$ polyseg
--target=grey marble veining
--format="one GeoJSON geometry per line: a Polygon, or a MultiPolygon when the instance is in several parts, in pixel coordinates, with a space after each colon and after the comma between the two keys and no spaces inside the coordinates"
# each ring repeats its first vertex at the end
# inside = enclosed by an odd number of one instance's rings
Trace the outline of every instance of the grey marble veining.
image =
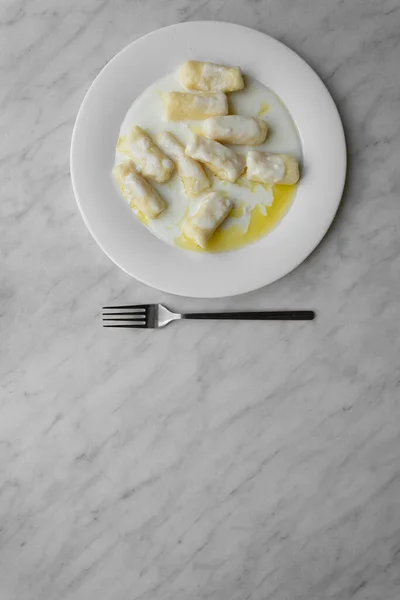
{"type": "Polygon", "coordinates": [[[209,1],[179,0],[79,0],[4,0],[0,7],[0,172],[2,197],[0,207],[0,600],[127,600],[201,600],[398,600],[400,596],[400,335],[399,302],[400,283],[399,198],[400,6],[398,0],[209,1]],[[325,80],[339,106],[346,130],[349,153],[349,173],[345,196],[336,221],[321,245],[302,266],[278,283],[246,296],[207,302],[172,298],[135,282],[109,262],[88,234],[74,204],[69,177],[69,145],[74,119],[85,92],[98,71],[123,46],[150,30],[175,22],[201,19],[227,20],[257,28],[282,40],[306,59],[325,80]],[[164,301],[177,309],[285,307],[317,309],[316,324],[184,323],[156,333],[104,332],[99,325],[99,309],[105,301],[164,301]]]}

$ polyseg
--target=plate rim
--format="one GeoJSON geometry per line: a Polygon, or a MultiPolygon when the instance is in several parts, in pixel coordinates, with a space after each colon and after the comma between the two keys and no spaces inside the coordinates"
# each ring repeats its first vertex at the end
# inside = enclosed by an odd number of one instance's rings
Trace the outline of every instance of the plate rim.
{"type": "MultiPolygon", "coordinates": [[[[281,279],[294,270],[308,258],[316,249],[325,237],[335,218],[342,199],[346,181],[348,161],[346,139],[342,120],[337,105],[325,83],[316,71],[310,66],[306,60],[291,48],[279,40],[268,34],[254,28],[227,21],[207,20],[200,20],[175,23],[152,30],[132,41],[115,54],[100,70],[86,91],[77,114],[72,132],[69,157],[70,161],[70,172],[73,192],[79,211],[90,234],[105,255],[124,272],[138,281],[154,289],[174,295],[197,298],[220,298],[240,295],[261,289],[281,279]],[[204,26],[215,25],[226,26],[248,31],[254,34],[268,38],[285,49],[290,54],[302,63],[319,82],[331,102],[331,109],[335,113],[337,129],[336,133],[340,138],[342,165],[342,171],[338,188],[337,201],[326,220],[325,226],[320,228],[320,232],[316,241],[308,248],[289,266],[283,269],[278,276],[261,283],[246,285],[241,291],[229,290],[225,293],[212,293],[208,291],[203,294],[177,291],[167,286],[148,281],[144,276],[134,275],[115,258],[109,254],[96,234],[86,214],[85,209],[80,200],[73,166],[77,134],[87,105],[96,84],[106,70],[124,54],[139,42],[156,35],[162,31],[191,27],[200,25],[204,26]]],[[[301,130],[299,134],[301,139],[301,130]]]]}

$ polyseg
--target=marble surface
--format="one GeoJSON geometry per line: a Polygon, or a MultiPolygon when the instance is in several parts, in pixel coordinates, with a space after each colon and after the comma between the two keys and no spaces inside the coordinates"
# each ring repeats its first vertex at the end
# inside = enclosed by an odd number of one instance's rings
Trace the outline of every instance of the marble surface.
{"type": "Polygon", "coordinates": [[[399,369],[400,215],[399,194],[400,8],[398,0],[280,0],[198,0],[70,0],[3,0],[0,6],[0,170],[1,174],[0,267],[0,598],[6,600],[130,600],[201,599],[224,600],[398,600],[400,596],[400,380],[399,369]],[[155,28],[180,21],[201,19],[226,20],[258,28],[282,40],[306,59],[325,80],[339,106],[346,129],[349,153],[349,176],[345,195],[336,221],[321,245],[301,267],[278,283],[247,296],[209,302],[172,298],[139,284],[117,269],[95,245],[76,210],[69,177],[69,145],[74,119],[85,92],[98,71],[122,46],[155,28]],[[158,332],[102,331],[98,311],[105,302],[162,301],[177,309],[282,307],[313,308],[319,313],[315,324],[187,323],[158,332]]]}

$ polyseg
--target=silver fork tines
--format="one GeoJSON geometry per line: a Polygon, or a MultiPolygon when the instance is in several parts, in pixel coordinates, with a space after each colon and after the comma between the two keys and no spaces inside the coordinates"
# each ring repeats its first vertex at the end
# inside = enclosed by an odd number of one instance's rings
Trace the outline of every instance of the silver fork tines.
{"type": "Polygon", "coordinates": [[[240,312],[219,312],[179,314],[171,311],[161,304],[153,304],[149,305],[139,305],[109,306],[103,307],[103,327],[126,328],[160,328],[175,320],[188,319],[199,319],[203,320],[208,319],[235,320],[266,320],[270,321],[281,320],[313,320],[315,316],[315,312],[307,310],[293,311],[288,310],[268,311],[240,312]]]}
{"type": "Polygon", "coordinates": [[[158,327],[157,322],[157,305],[126,305],[122,306],[107,306],[103,307],[103,326],[106,327],[133,328],[154,328],[158,327]]]}

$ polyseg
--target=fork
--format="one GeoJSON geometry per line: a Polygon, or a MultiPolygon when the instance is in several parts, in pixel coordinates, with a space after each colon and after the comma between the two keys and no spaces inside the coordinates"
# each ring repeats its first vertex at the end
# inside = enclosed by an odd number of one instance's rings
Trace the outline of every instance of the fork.
{"type": "Polygon", "coordinates": [[[168,308],[161,304],[147,304],[141,305],[107,306],[103,307],[103,327],[131,328],[144,328],[155,329],[163,327],[175,320],[185,320],[194,319],[203,320],[207,319],[230,320],[312,320],[316,317],[314,311],[304,310],[292,311],[288,310],[266,311],[242,312],[219,312],[185,313],[181,314],[170,311],[168,308]]]}

